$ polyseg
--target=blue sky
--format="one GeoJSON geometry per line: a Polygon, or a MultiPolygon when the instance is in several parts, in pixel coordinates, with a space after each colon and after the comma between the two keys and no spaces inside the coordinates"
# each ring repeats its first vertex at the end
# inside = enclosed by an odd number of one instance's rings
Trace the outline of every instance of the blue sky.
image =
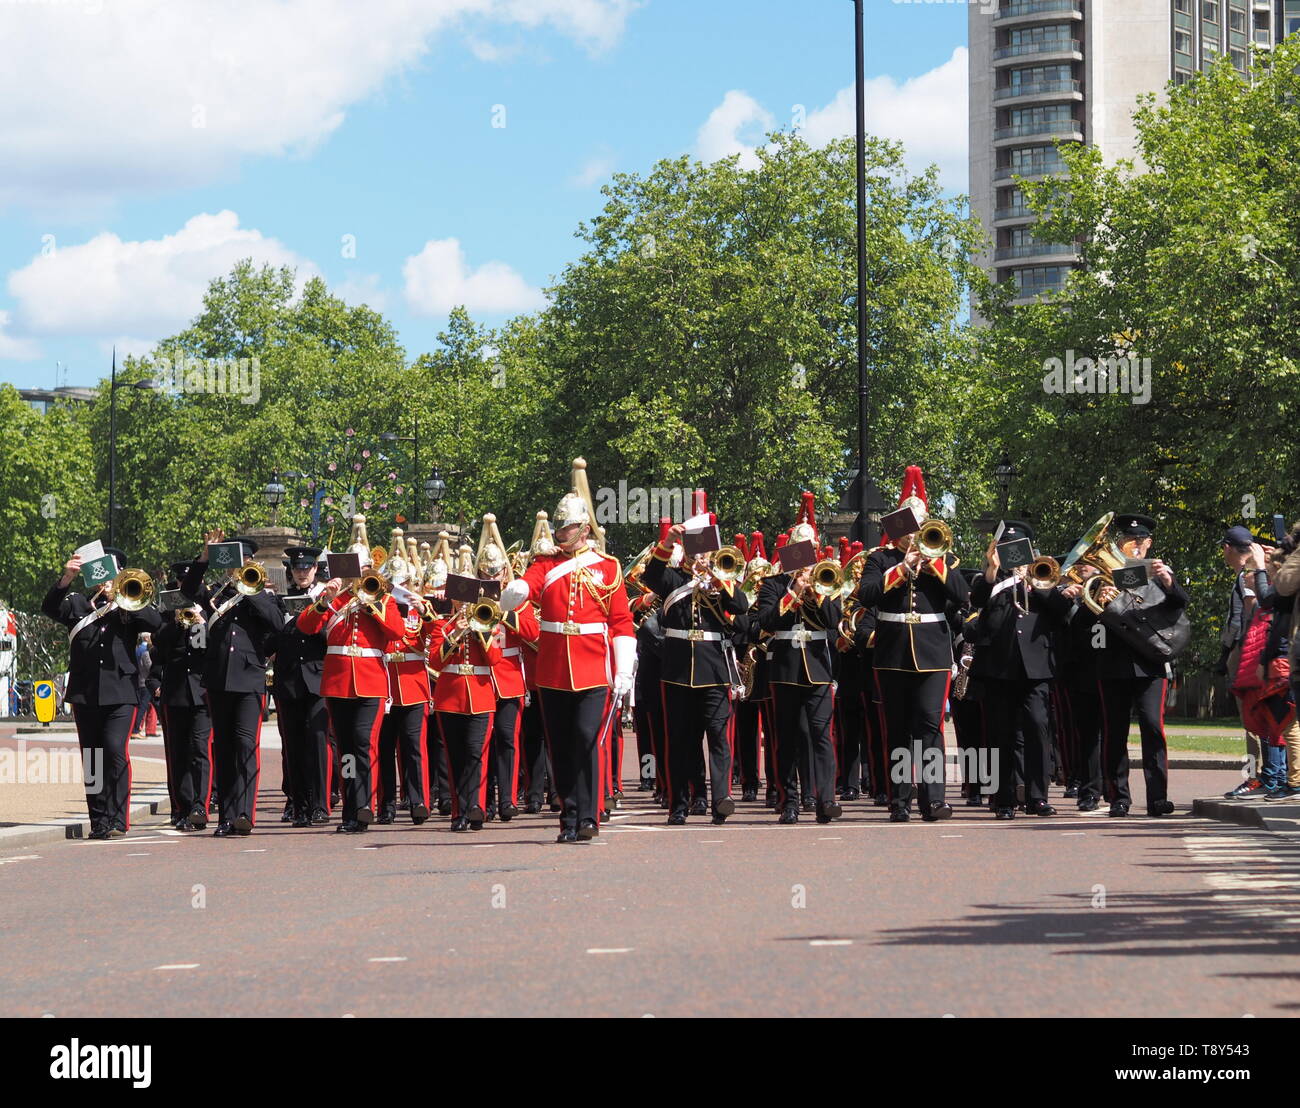
{"type": "MultiPolygon", "coordinates": [[[[433,346],[451,304],[465,302],[474,317],[493,324],[541,303],[541,289],[578,253],[575,226],[601,208],[600,186],[613,171],[645,171],[659,158],[687,153],[707,159],[750,150],[767,126],[789,127],[794,105],[803,105],[813,142],[852,130],[852,4],[847,0],[366,0],[67,0],[40,5],[0,4],[0,39],[11,46],[0,89],[0,380],[23,386],[63,384],[90,385],[107,371],[110,346],[140,354],[193,316],[206,283],[241,256],[299,265],[354,302],[368,301],[394,321],[410,358],[433,346]]],[[[913,164],[937,161],[951,190],[964,192],[966,4],[866,0],[869,130],[906,139],[913,164]]]]}

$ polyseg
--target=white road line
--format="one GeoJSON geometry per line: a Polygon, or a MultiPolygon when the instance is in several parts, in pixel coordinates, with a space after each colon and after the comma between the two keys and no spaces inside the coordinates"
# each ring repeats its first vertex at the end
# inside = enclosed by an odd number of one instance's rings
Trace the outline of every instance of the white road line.
{"type": "Polygon", "coordinates": [[[388,956],[384,957],[373,957],[367,960],[371,963],[394,963],[408,961],[407,957],[401,956],[388,956]]]}
{"type": "Polygon", "coordinates": [[[1062,933],[1044,933],[1044,938],[1053,939],[1065,938],[1084,937],[1086,933],[1080,932],[1066,932],[1062,933]]]}
{"type": "Polygon", "coordinates": [[[24,855],[22,856],[15,856],[7,858],[0,858],[0,865],[2,865],[25,860],[37,860],[42,856],[36,855],[24,855]]]}
{"type": "Polygon", "coordinates": [[[941,838],[950,839],[960,838],[964,836],[961,834],[945,834],[940,836],[941,838]]]}
{"type": "Polygon", "coordinates": [[[725,840],[698,840],[699,843],[704,844],[712,844],[723,843],[725,840]]]}
{"type": "Polygon", "coordinates": [[[810,940],[809,945],[814,947],[829,946],[846,946],[853,945],[853,940],[849,939],[831,939],[829,940],[810,940]]]}
{"type": "Polygon", "coordinates": [[[267,852],[267,848],[246,848],[241,850],[241,852],[246,853],[262,853],[267,852]]]}
{"type": "Polygon", "coordinates": [[[200,964],[196,963],[190,963],[186,964],[167,964],[154,967],[156,971],[188,970],[198,968],[200,964]]]}
{"type": "Polygon", "coordinates": [[[1071,836],[1079,836],[1087,834],[1083,831],[1066,831],[1061,833],[1062,835],[1071,836]]]}
{"type": "Polygon", "coordinates": [[[142,857],[151,856],[151,854],[147,852],[141,853],[133,853],[126,855],[129,857],[142,857]]]}
{"type": "Polygon", "coordinates": [[[632,952],[634,948],[588,948],[586,951],[587,954],[599,955],[610,954],[619,954],[632,952]]]}

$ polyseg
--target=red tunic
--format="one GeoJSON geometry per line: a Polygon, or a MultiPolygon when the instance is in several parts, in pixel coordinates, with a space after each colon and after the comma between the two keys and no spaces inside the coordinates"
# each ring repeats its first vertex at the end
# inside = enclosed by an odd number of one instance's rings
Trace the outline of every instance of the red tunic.
{"type": "Polygon", "coordinates": [[[428,641],[434,625],[439,620],[436,615],[426,618],[412,608],[407,612],[404,635],[388,643],[386,649],[389,683],[389,696],[394,704],[404,706],[428,702],[431,696],[429,676],[426,666],[428,641]]]}
{"type": "Polygon", "coordinates": [[[433,710],[463,714],[483,714],[495,711],[496,697],[492,676],[492,668],[501,661],[501,649],[490,638],[486,650],[480,636],[472,631],[466,633],[457,646],[449,647],[448,637],[454,628],[455,620],[451,616],[435,623],[428,637],[429,658],[438,660],[435,664],[440,671],[434,690],[433,710]]]}
{"type": "Polygon", "coordinates": [[[351,603],[353,596],[346,591],[334,596],[328,611],[322,613],[315,604],[300,612],[297,622],[298,629],[307,634],[314,634],[329,624],[337,612],[350,604],[347,615],[335,622],[327,634],[327,649],[321,681],[321,695],[328,697],[367,697],[386,698],[390,691],[383,655],[388,641],[405,633],[404,622],[396,604],[388,595],[378,600],[379,618],[366,609],[351,603]]]}
{"type": "Polygon", "coordinates": [[[522,697],[526,690],[524,655],[535,653],[539,632],[538,620],[531,604],[525,602],[520,608],[509,613],[493,634],[493,640],[501,648],[502,660],[493,667],[493,678],[498,699],[522,697]]]}
{"type": "Polygon", "coordinates": [[[625,637],[634,642],[634,628],[618,560],[590,548],[577,555],[562,553],[537,557],[522,576],[529,587],[529,599],[539,604],[540,631],[536,681],[539,687],[577,691],[611,685],[614,673],[612,638],[625,637]]]}

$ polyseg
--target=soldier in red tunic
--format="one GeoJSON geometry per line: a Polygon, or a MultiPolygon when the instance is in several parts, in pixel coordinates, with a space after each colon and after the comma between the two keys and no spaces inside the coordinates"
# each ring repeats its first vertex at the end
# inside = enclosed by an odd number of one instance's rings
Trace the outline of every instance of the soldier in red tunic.
{"type": "Polygon", "coordinates": [[[585,498],[576,491],[563,496],[554,516],[557,553],[536,558],[522,577],[503,588],[503,606],[509,607],[532,598],[541,606],[537,682],[544,724],[562,810],[559,843],[590,839],[599,833],[598,814],[605,777],[605,740],[617,709],[611,702],[611,686],[618,701],[631,690],[635,663],[634,630],[619,561],[592,546],[592,513],[585,498]]]}

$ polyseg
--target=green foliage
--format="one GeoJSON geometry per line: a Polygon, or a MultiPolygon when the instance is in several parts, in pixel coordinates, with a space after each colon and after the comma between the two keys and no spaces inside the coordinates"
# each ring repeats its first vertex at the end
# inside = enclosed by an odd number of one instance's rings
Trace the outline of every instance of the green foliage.
{"type": "Polygon", "coordinates": [[[1088,265],[1052,303],[1016,308],[991,300],[983,308],[993,324],[981,337],[992,403],[977,416],[1009,443],[1023,471],[1014,498],[1042,520],[1047,541],[1059,551],[1104,509],[1152,511],[1166,520],[1155,545],[1191,583],[1197,660],[1213,657],[1230,577],[1218,556],[1222,527],[1243,520],[1264,534],[1272,511],[1294,512],[1300,462],[1293,445],[1300,358],[1295,327],[1300,299],[1300,43],[1291,42],[1260,58],[1252,83],[1242,82],[1226,59],[1158,103],[1149,96],[1136,114],[1140,163],[1105,167],[1095,149],[1063,147],[1070,178],[1024,186],[1033,206],[1049,215],[1040,232],[1045,241],[1082,241],[1088,265]],[[1048,395],[1043,387],[1045,361],[1068,353],[1095,358],[1123,352],[1151,362],[1151,402],[1136,405],[1127,394],[1048,395]]]}

